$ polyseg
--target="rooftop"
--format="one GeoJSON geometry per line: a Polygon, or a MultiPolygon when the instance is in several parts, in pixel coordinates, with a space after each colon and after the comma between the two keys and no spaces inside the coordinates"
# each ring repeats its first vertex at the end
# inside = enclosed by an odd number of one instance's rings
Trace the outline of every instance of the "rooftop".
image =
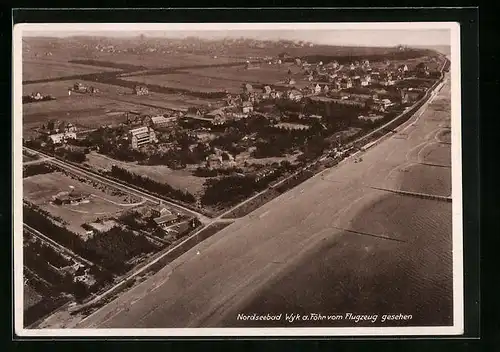
{"type": "Polygon", "coordinates": [[[176,217],[178,216],[171,214],[167,214],[160,216],[161,217],[154,218],[155,223],[159,225],[160,225],[167,222],[172,221],[178,218],[176,217]]]}

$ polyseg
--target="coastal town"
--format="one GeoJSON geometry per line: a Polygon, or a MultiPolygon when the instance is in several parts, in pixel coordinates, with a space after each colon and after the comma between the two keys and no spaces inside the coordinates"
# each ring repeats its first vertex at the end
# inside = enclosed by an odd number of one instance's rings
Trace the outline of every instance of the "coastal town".
{"type": "Polygon", "coordinates": [[[92,38],[34,38],[23,38],[23,222],[25,297],[25,325],[36,326],[49,316],[66,313],[80,321],[127,289],[149,278],[175,257],[322,171],[332,168],[353,154],[355,163],[363,163],[363,157],[356,155],[406,121],[426,103],[449,69],[450,62],[445,55],[437,51],[400,45],[383,49],[322,47],[309,42],[232,39],[207,41],[196,38],[181,40],[92,38]],[[50,67],[41,77],[40,67],[50,67]]]}

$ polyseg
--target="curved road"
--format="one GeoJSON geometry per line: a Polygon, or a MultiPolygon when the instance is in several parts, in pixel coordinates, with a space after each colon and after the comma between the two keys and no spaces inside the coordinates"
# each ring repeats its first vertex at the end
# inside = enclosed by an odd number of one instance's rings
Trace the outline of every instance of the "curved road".
{"type": "MultiPolygon", "coordinates": [[[[165,328],[239,326],[234,318],[237,312],[246,311],[258,301],[261,306],[269,303],[266,297],[266,288],[275,286],[274,302],[285,302],[290,307],[300,307],[301,303],[293,301],[294,297],[314,297],[314,291],[308,292],[308,282],[318,281],[318,272],[306,273],[307,261],[296,278],[290,279],[282,284],[290,291],[284,292],[277,285],[281,277],[298,269],[305,258],[318,258],[325,243],[329,244],[330,256],[342,258],[346,248],[354,243],[366,252],[358,252],[351,262],[346,262],[338,271],[351,267],[361,270],[371,278],[381,275],[376,265],[359,267],[367,255],[384,254],[381,267],[398,267],[400,261],[409,262],[396,255],[400,249],[405,253],[410,249],[421,267],[431,266],[427,273],[413,272],[412,282],[418,282],[406,292],[397,292],[399,296],[417,300],[421,297],[418,289],[421,285],[420,275],[443,288],[444,301],[429,308],[427,302],[422,299],[422,305],[430,309],[442,306],[443,318],[437,323],[448,322],[451,296],[449,290],[451,279],[451,226],[432,222],[433,228],[442,232],[443,240],[438,243],[427,237],[424,242],[404,229],[406,222],[427,221],[420,213],[437,214],[451,221],[451,203],[419,199],[399,195],[391,209],[377,215],[372,222],[363,226],[353,221],[369,207],[389,195],[383,189],[399,189],[411,192],[429,193],[449,197],[451,193],[451,169],[446,167],[432,167],[424,163],[437,163],[450,166],[451,160],[449,141],[441,140],[450,128],[450,84],[447,77],[443,87],[424,112],[413,117],[395,133],[361,154],[363,161],[356,163],[353,158],[347,159],[334,168],[326,170],[232,224],[187,252],[147,280],[125,293],[78,324],[76,328],[165,328]],[[406,213],[397,219],[402,230],[388,231],[383,221],[404,209],[406,213]],[[424,245],[435,250],[429,255],[420,257],[424,245]]],[[[322,286],[335,285],[344,287],[355,284],[348,277],[345,281],[325,282],[322,286]]],[[[378,296],[371,296],[370,300],[384,302],[383,292],[378,296]]],[[[336,268],[330,268],[327,272],[335,272],[336,268]]],[[[355,292],[351,286],[346,292],[355,292]]],[[[339,303],[349,299],[348,294],[339,303]]],[[[399,280],[398,276],[388,280],[399,280]]]]}

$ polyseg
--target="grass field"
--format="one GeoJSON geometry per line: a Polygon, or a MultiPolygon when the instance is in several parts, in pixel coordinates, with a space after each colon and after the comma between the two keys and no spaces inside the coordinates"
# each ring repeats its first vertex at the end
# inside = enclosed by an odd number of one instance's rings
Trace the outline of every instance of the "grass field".
{"type": "Polygon", "coordinates": [[[124,112],[132,110],[147,114],[157,114],[164,113],[169,110],[184,110],[191,106],[204,106],[216,100],[191,98],[187,101],[183,96],[172,94],[151,93],[146,96],[139,96],[132,94],[131,89],[99,83],[79,81],[88,86],[92,85],[101,91],[94,95],[75,93],[68,97],[68,88],[73,85],[75,81],[59,81],[55,82],[30,84],[23,85],[23,95],[39,92],[54,96],[56,100],[37,103],[23,104],[23,122],[27,128],[37,127],[49,119],[57,118],[87,126],[96,127],[104,124],[120,122],[123,117],[116,117],[116,112],[124,112]]]}
{"type": "Polygon", "coordinates": [[[99,52],[92,55],[92,60],[96,60],[113,62],[119,64],[125,64],[143,66],[151,69],[175,67],[185,67],[201,65],[222,64],[236,62],[245,62],[241,59],[225,57],[220,57],[214,58],[210,55],[202,55],[183,53],[154,52],[146,54],[140,53],[115,53],[99,52]]]}
{"type": "Polygon", "coordinates": [[[94,73],[115,71],[117,69],[100,67],[94,67],[86,65],[77,64],[65,62],[44,60],[24,60],[22,68],[22,77],[23,81],[27,81],[52,78],[56,78],[68,76],[88,74],[94,73]]]}
{"type": "MultiPolygon", "coordinates": [[[[67,95],[67,88],[74,82],[66,81],[25,85],[23,89],[28,94],[34,91],[39,91],[43,94],[51,94],[55,96],[56,100],[37,103],[23,104],[23,127],[25,130],[37,127],[51,119],[59,119],[81,125],[91,127],[98,127],[102,125],[124,122],[125,118],[122,113],[132,110],[138,111],[142,113],[154,113],[163,111],[163,109],[139,104],[138,97],[132,96],[128,97],[106,92],[98,95],[93,95],[74,93],[70,96],[67,95]],[[131,101],[137,99],[138,104],[131,101]]],[[[158,101],[162,101],[161,97],[155,97],[158,101]]]]}
{"type": "Polygon", "coordinates": [[[77,233],[83,233],[85,232],[81,225],[88,222],[124,211],[134,207],[125,205],[125,201],[117,197],[106,194],[88,185],[72,179],[58,172],[36,175],[23,179],[24,194],[24,198],[55,216],[60,218],[68,223],[68,229],[77,233]],[[53,196],[62,191],[70,191],[69,186],[73,186],[76,191],[88,195],[89,202],[85,204],[73,205],[55,205],[50,203],[53,196]]]}
{"type": "Polygon", "coordinates": [[[289,64],[275,65],[263,64],[259,67],[261,68],[248,70],[243,67],[216,67],[201,69],[191,69],[181,71],[188,73],[193,76],[200,77],[205,77],[216,78],[231,81],[235,81],[243,83],[260,84],[277,84],[277,83],[285,80],[288,76],[288,70],[290,69],[294,75],[300,71],[300,68],[294,65],[289,64]]]}
{"type": "Polygon", "coordinates": [[[157,85],[168,88],[181,89],[204,93],[219,92],[226,90],[232,93],[238,93],[242,92],[242,85],[245,81],[237,80],[227,80],[216,78],[199,76],[195,76],[188,74],[183,74],[177,73],[175,74],[145,76],[135,76],[122,78],[125,80],[145,84],[157,85]]]}
{"type": "Polygon", "coordinates": [[[87,155],[87,160],[86,164],[97,169],[110,169],[113,163],[133,173],[146,176],[158,182],[164,183],[168,184],[174,188],[182,190],[186,190],[194,194],[200,193],[203,189],[203,185],[206,179],[201,177],[197,177],[192,175],[190,170],[186,169],[180,170],[174,170],[162,165],[149,166],[115,160],[103,155],[93,152],[87,155]]]}

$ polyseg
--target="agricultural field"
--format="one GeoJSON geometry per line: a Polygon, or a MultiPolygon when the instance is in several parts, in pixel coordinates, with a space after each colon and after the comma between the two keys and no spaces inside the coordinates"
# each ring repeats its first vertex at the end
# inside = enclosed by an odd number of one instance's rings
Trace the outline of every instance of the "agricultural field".
{"type": "Polygon", "coordinates": [[[215,102],[215,100],[191,98],[187,101],[182,95],[172,94],[151,93],[146,96],[139,96],[132,94],[131,89],[112,85],[83,81],[79,81],[88,86],[92,85],[101,92],[93,95],[73,92],[70,97],[67,90],[76,82],[72,81],[56,81],[58,82],[40,83],[23,85],[23,95],[28,95],[34,92],[39,92],[45,95],[49,94],[54,96],[56,100],[27,104],[23,104],[23,126],[26,130],[36,127],[51,119],[60,119],[87,127],[97,127],[103,124],[113,124],[125,121],[122,113],[132,110],[145,114],[162,114],[169,110],[185,110],[191,106],[204,106],[215,102]]]}
{"type": "Polygon", "coordinates": [[[104,67],[94,67],[86,65],[77,64],[65,62],[44,60],[23,60],[22,73],[22,81],[31,81],[36,80],[58,78],[68,76],[89,74],[103,72],[108,72],[117,71],[116,69],[104,67]]]}
{"type": "Polygon", "coordinates": [[[241,62],[245,61],[242,59],[226,57],[219,57],[215,58],[211,55],[203,55],[184,53],[176,53],[165,51],[159,51],[161,52],[141,53],[116,53],[100,52],[94,53],[90,59],[100,61],[112,62],[118,64],[123,64],[147,67],[149,69],[172,68],[198,66],[205,65],[224,64],[241,62]]]}
{"type": "Polygon", "coordinates": [[[96,220],[96,219],[118,214],[142,204],[143,202],[135,203],[131,204],[117,196],[113,196],[106,194],[90,185],[77,181],[59,172],[55,172],[48,174],[41,174],[28,177],[23,180],[24,198],[44,210],[68,223],[67,227],[71,231],[84,235],[85,231],[81,226],[82,224],[96,220]],[[87,202],[74,205],[67,204],[57,205],[51,203],[52,197],[61,192],[71,190],[70,186],[74,187],[74,192],[82,193],[87,202]]]}
{"type": "Polygon", "coordinates": [[[242,90],[242,84],[246,82],[242,80],[228,80],[210,77],[194,76],[190,74],[172,73],[173,74],[138,76],[124,77],[123,79],[128,81],[135,82],[142,84],[147,84],[156,85],[168,88],[177,89],[190,90],[188,91],[207,93],[228,91],[231,93],[240,93],[242,90]]]}
{"type": "Polygon", "coordinates": [[[259,68],[247,70],[244,66],[228,67],[215,67],[200,69],[193,69],[178,71],[180,72],[184,72],[197,77],[217,78],[219,79],[231,81],[236,81],[240,83],[261,84],[277,84],[285,80],[288,76],[288,70],[290,69],[293,76],[301,71],[298,66],[286,63],[288,64],[277,65],[261,64],[259,68]]]}
{"type": "Polygon", "coordinates": [[[191,193],[196,194],[202,192],[205,178],[193,176],[190,169],[188,168],[180,170],[173,170],[163,165],[139,165],[136,163],[125,162],[119,161],[97,153],[92,152],[87,155],[87,160],[85,164],[97,170],[110,170],[112,164],[114,164],[136,174],[146,176],[158,182],[165,183],[176,189],[182,190],[186,190],[191,193]]]}
{"type": "Polygon", "coordinates": [[[155,109],[150,106],[140,105],[129,102],[125,99],[112,99],[108,98],[104,95],[93,95],[74,93],[69,97],[66,88],[74,82],[62,81],[40,84],[24,85],[24,91],[29,94],[34,91],[39,91],[43,94],[52,94],[57,98],[55,100],[37,103],[23,104],[23,127],[25,131],[33,128],[40,127],[40,125],[52,119],[59,119],[82,126],[91,127],[98,127],[105,124],[113,124],[126,121],[122,113],[133,110],[143,113],[150,113],[155,109]]]}

